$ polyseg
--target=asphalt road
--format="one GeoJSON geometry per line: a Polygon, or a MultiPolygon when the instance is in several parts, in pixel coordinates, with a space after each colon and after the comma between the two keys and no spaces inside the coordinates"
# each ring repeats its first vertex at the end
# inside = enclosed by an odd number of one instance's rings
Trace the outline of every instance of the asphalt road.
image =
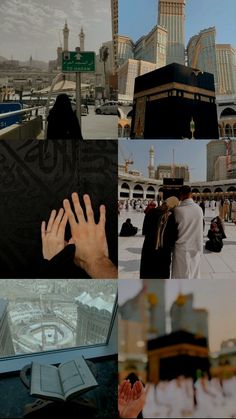
{"type": "Polygon", "coordinates": [[[115,115],[97,115],[94,111],[94,106],[89,106],[89,114],[85,116],[82,116],[82,122],[81,120],[83,138],[86,139],[118,139],[118,117],[115,115]]]}

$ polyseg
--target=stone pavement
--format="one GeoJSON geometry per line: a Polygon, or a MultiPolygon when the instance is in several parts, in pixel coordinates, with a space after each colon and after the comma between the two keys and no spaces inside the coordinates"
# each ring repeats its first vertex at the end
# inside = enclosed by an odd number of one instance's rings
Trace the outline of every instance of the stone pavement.
{"type": "MultiPolygon", "coordinates": [[[[122,223],[128,218],[130,218],[133,225],[139,228],[137,235],[133,237],[119,237],[119,279],[135,279],[139,278],[139,270],[142,246],[144,238],[142,235],[142,226],[144,217],[144,213],[138,212],[131,209],[127,212],[124,208],[119,215],[119,233],[122,223]]],[[[204,249],[201,264],[201,279],[229,279],[236,278],[236,225],[230,222],[225,222],[225,230],[227,238],[223,240],[224,244],[222,251],[219,253],[210,252],[204,249]]],[[[206,209],[205,217],[204,244],[207,240],[207,234],[211,219],[218,214],[210,209],[206,209]]]]}

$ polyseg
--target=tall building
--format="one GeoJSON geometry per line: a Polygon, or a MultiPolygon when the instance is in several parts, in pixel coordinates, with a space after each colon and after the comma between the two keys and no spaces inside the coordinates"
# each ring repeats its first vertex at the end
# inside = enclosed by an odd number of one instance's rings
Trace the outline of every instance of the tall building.
{"type": "Polygon", "coordinates": [[[106,298],[102,292],[100,295],[94,298],[88,292],[83,292],[80,296],[75,298],[77,305],[77,320],[76,341],[76,345],[80,346],[90,344],[102,343],[106,342],[110,324],[113,308],[113,303],[106,301],[106,298]]]}
{"type": "Polygon", "coordinates": [[[177,63],[184,65],[185,63],[185,8],[186,0],[159,0],[158,5],[158,24],[166,29],[168,33],[167,52],[166,64],[177,63]]]}
{"type": "Polygon", "coordinates": [[[4,300],[5,299],[0,299],[0,356],[8,356],[14,354],[15,354],[12,338],[9,324],[8,311],[8,301],[4,300]]]}
{"type": "Polygon", "coordinates": [[[64,51],[69,51],[69,29],[66,21],[65,24],[63,31],[64,48],[64,51]]]}
{"type": "Polygon", "coordinates": [[[113,67],[113,71],[116,72],[118,65],[117,59],[118,57],[118,39],[117,41],[118,33],[118,0],[111,0],[111,7],[112,27],[112,31],[113,47],[114,51],[113,58],[114,56],[113,67]]]}
{"type": "Polygon", "coordinates": [[[236,61],[235,54],[236,50],[229,44],[216,44],[216,56],[218,73],[219,89],[219,94],[236,94],[236,61]]]}
{"type": "Polygon", "coordinates": [[[134,57],[134,44],[132,40],[132,39],[127,36],[118,35],[118,50],[117,61],[118,67],[119,67],[125,63],[128,59],[133,59],[134,57]]]}
{"type": "Polygon", "coordinates": [[[148,170],[149,178],[154,179],[155,179],[155,153],[154,148],[152,145],[149,151],[149,163],[148,170]]]}
{"type": "Polygon", "coordinates": [[[160,26],[155,26],[147,35],[142,37],[135,43],[134,50],[134,59],[152,62],[152,63],[156,64],[158,68],[162,67],[166,65],[166,60],[167,42],[168,34],[166,29],[160,26]]]}
{"type": "Polygon", "coordinates": [[[156,173],[156,179],[162,180],[164,178],[183,178],[185,182],[189,182],[189,169],[187,165],[180,165],[176,164],[172,165],[168,164],[162,164],[157,166],[156,173]]]}
{"type": "Polygon", "coordinates": [[[203,309],[195,309],[193,306],[193,294],[186,294],[188,295],[179,294],[179,295],[172,305],[170,312],[171,320],[171,326],[172,332],[184,331],[192,333],[197,336],[206,338],[208,341],[208,314],[207,310],[203,309]]]}
{"type": "Polygon", "coordinates": [[[156,69],[156,64],[151,63],[146,61],[130,59],[118,69],[118,71],[119,98],[124,99],[132,101],[133,100],[134,88],[135,78],[139,76],[147,73],[152,71],[156,69]]]}
{"type": "Polygon", "coordinates": [[[207,145],[207,181],[214,181],[215,171],[215,163],[218,157],[221,156],[225,156],[226,154],[227,149],[227,145],[225,141],[211,140],[207,145]]]}
{"type": "Polygon", "coordinates": [[[213,74],[215,83],[216,92],[218,92],[218,79],[217,70],[216,49],[216,45],[215,41],[216,33],[215,27],[210,27],[210,28],[202,30],[196,35],[190,38],[187,47],[188,64],[190,67],[199,69],[204,72],[208,72],[213,74]]]}

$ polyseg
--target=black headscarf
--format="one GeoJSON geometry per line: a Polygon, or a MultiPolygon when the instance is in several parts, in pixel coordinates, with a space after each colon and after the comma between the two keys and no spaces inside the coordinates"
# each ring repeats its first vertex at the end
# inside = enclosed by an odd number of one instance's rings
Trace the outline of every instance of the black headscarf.
{"type": "Polygon", "coordinates": [[[83,139],[79,122],[72,108],[70,100],[67,94],[59,94],[56,99],[56,101],[53,107],[50,111],[48,117],[47,139],[83,139]]]}

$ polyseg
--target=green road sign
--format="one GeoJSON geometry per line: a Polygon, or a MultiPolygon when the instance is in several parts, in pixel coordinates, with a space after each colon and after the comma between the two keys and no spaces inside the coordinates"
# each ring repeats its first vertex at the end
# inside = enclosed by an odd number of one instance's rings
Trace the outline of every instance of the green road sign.
{"type": "Polygon", "coordinates": [[[95,52],[89,52],[85,51],[81,52],[71,51],[65,52],[64,50],[62,57],[62,71],[65,72],[94,72],[95,70],[95,52]]]}

